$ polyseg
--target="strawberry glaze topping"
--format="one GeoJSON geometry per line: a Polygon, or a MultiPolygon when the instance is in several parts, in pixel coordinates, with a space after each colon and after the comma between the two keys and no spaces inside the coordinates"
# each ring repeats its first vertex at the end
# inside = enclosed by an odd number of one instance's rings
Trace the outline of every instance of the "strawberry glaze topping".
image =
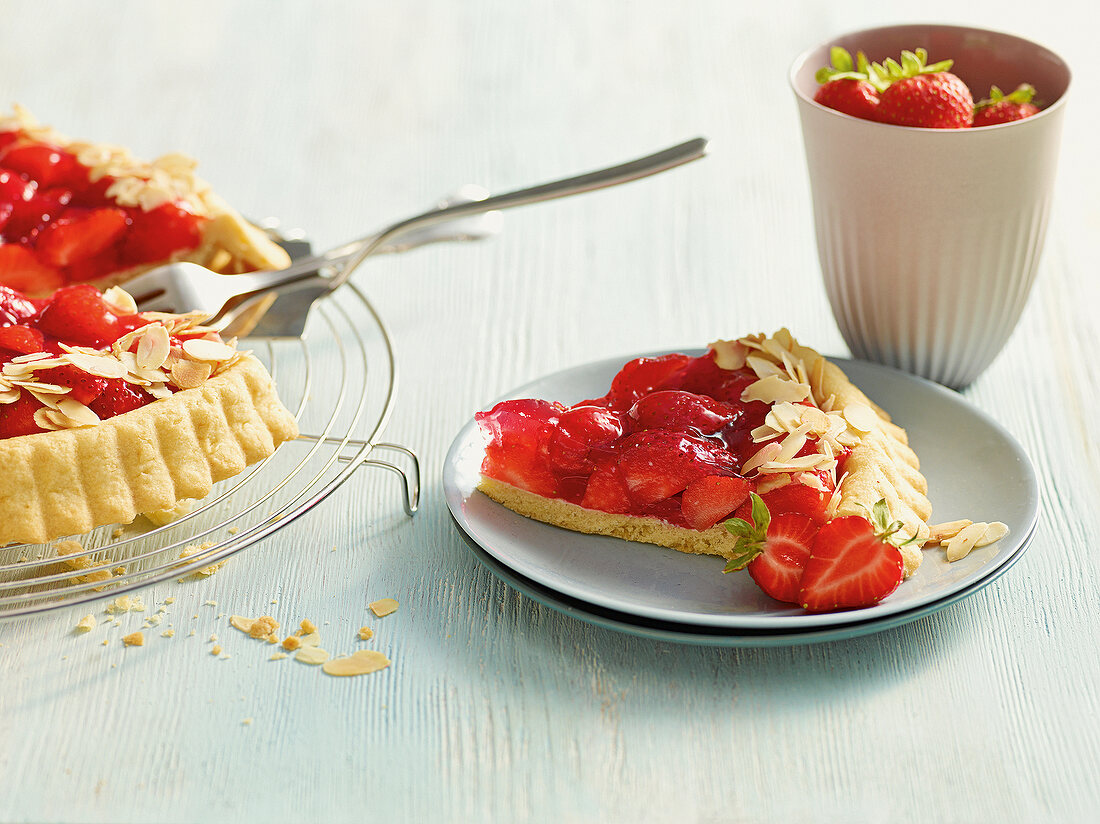
{"type": "MultiPolygon", "coordinates": [[[[731,369],[719,367],[714,350],[698,357],[678,354],[632,360],[619,371],[605,396],[569,406],[542,400],[509,400],[475,416],[488,442],[482,472],[489,477],[543,496],[606,512],[656,517],[676,525],[704,531],[739,511],[747,515],[749,492],[757,488],[773,513],[796,511],[823,523],[836,483],[836,466],[842,465],[847,450],[839,451],[832,471],[804,470],[805,479],[776,484],[774,476],[761,476],[750,463],[762,449],[756,439],[766,429],[771,404],[751,398],[747,389],[760,381],[760,375],[746,364],[731,369]]],[[[790,459],[816,454],[818,443],[809,436],[790,459]]]]}
{"type": "Polygon", "coordinates": [[[79,284],[61,288],[48,300],[31,299],[6,286],[0,286],[0,439],[88,425],[131,411],[182,389],[195,387],[240,356],[236,349],[220,340],[216,332],[198,325],[199,316],[137,313],[131,298],[117,287],[103,295],[91,285],[79,284]]]}
{"type": "Polygon", "coordinates": [[[199,246],[205,218],[194,214],[189,204],[180,200],[164,202],[148,208],[142,205],[121,203],[113,194],[114,177],[97,174],[64,147],[43,142],[20,128],[0,133],[0,283],[30,294],[47,294],[66,284],[83,282],[136,266],[162,261],[199,246]]]}

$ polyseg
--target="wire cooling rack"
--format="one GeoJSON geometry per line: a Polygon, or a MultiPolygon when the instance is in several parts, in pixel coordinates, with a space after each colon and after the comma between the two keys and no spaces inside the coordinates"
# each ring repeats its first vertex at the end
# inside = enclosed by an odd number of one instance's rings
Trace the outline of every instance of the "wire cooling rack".
{"type": "Polygon", "coordinates": [[[411,516],[419,506],[420,478],[418,457],[408,448],[379,440],[391,414],[397,385],[396,367],[391,339],[371,302],[352,281],[315,304],[301,339],[246,339],[240,344],[262,360],[276,380],[283,403],[296,414],[302,436],[281,446],[272,457],[221,483],[186,515],[160,527],[140,516],[132,526],[106,526],[77,538],[80,548],[61,556],[57,543],[0,547],[0,620],[120,595],[132,590],[204,570],[264,538],[310,510],[364,465],[399,475],[405,513],[411,516]]]}

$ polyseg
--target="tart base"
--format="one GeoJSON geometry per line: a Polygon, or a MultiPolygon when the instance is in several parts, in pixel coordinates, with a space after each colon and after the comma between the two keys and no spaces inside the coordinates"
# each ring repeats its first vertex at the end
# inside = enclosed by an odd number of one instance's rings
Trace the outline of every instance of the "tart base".
{"type": "Polygon", "coordinates": [[[205,497],[216,483],[271,455],[280,443],[297,437],[297,421],[278,399],[273,382],[261,362],[248,355],[196,388],[183,391],[90,427],[54,431],[0,440],[0,545],[19,542],[40,543],[114,523],[129,523],[143,512],[168,509],[184,499],[205,497]]]}
{"type": "Polygon", "coordinates": [[[625,540],[653,544],[692,554],[713,555],[728,559],[732,557],[737,539],[720,525],[703,531],[680,527],[654,517],[611,513],[588,509],[563,500],[544,497],[483,475],[477,488],[490,498],[521,515],[556,526],[578,532],[616,537],[625,540]]]}

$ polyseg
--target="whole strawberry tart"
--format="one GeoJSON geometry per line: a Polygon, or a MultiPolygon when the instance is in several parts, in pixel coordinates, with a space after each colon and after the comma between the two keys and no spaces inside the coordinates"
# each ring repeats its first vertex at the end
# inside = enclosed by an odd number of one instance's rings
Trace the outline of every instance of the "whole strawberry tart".
{"type": "Polygon", "coordinates": [[[112,523],[130,523],[138,514],[169,509],[182,500],[205,497],[217,482],[272,454],[279,444],[297,436],[296,420],[278,399],[272,379],[258,359],[201,325],[202,313],[178,315],[137,311],[133,299],[118,286],[101,293],[86,283],[63,287],[47,299],[32,299],[0,285],[0,467],[0,545],[15,542],[38,543],[112,523]]]}
{"type": "Polygon", "coordinates": [[[782,330],[771,336],[756,335],[712,343],[703,355],[672,354],[632,360],[617,373],[606,395],[569,406],[538,399],[508,400],[476,416],[486,444],[479,489],[501,504],[525,516],[576,531],[606,535],[726,558],[727,572],[747,566],[754,579],[773,597],[816,611],[873,605],[890,593],[921,564],[921,546],[929,538],[931,507],[918,459],[902,430],[832,363],[782,330]]]}
{"type": "Polygon", "coordinates": [[[119,146],[73,140],[37,122],[25,109],[16,105],[14,113],[0,119],[0,283],[32,296],[46,296],[59,287],[75,283],[90,283],[100,288],[119,283],[155,265],[186,260],[223,273],[282,268],[290,263],[286,252],[213,192],[208,184],[195,176],[196,161],[181,154],[169,154],[150,162],[141,161],[119,146]]]}

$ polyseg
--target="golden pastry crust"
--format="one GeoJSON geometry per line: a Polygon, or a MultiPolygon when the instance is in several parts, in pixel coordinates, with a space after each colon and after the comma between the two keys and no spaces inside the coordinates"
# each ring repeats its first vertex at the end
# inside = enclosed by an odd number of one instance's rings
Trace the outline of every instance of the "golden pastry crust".
{"type": "MultiPolygon", "coordinates": [[[[745,391],[773,405],[768,426],[753,435],[763,445],[756,459],[748,460],[743,470],[762,490],[800,481],[800,467],[775,455],[784,439],[808,432],[817,436],[823,450],[814,469],[837,469],[829,457],[842,447],[851,450],[830,505],[830,516],[855,515],[868,517],[874,504],[885,497],[893,519],[903,521],[902,535],[917,539],[901,548],[906,577],[916,571],[922,559],[920,547],[928,537],[931,506],[917,456],[908,445],[907,433],[850,381],[841,369],[811,348],[800,345],[785,328],[769,338],[760,335],[710,344],[719,366],[729,369],[754,368],[760,380],[745,391]],[[805,414],[809,404],[816,409],[813,416],[805,414]]],[[[581,532],[607,535],[664,546],[690,553],[730,558],[737,540],[719,525],[703,532],[676,526],[656,518],[607,513],[540,496],[483,476],[478,488],[494,500],[527,517],[581,532]]]]}
{"type": "Polygon", "coordinates": [[[21,130],[33,139],[58,146],[72,153],[87,168],[92,182],[109,175],[114,181],[106,193],[121,205],[151,210],[166,202],[184,202],[193,213],[207,218],[199,246],[172,259],[123,270],[88,282],[100,289],[119,284],[157,265],[180,261],[194,262],[218,272],[229,273],[284,268],[291,262],[288,254],[261,230],[250,223],[214,192],[207,183],[195,175],[196,160],[176,152],[148,162],[135,158],[126,148],[107,144],[72,140],[50,127],[41,125],[27,110],[16,104],[12,114],[0,117],[0,131],[21,130]]]}
{"type": "Polygon", "coordinates": [[[732,557],[737,539],[722,527],[716,526],[704,531],[683,528],[653,517],[610,513],[588,509],[566,501],[538,495],[497,480],[483,476],[478,487],[484,494],[521,515],[553,525],[579,532],[617,537],[625,540],[654,544],[693,554],[717,555],[728,559],[732,557]]]}
{"type": "Polygon", "coordinates": [[[274,384],[263,365],[252,356],[246,356],[195,388],[184,390],[133,411],[104,420],[97,425],[22,436],[0,440],[0,545],[16,542],[40,543],[112,523],[129,523],[142,512],[171,508],[180,500],[207,496],[215,483],[238,474],[248,466],[271,455],[280,443],[297,437],[297,422],[277,398],[274,384]]]}

